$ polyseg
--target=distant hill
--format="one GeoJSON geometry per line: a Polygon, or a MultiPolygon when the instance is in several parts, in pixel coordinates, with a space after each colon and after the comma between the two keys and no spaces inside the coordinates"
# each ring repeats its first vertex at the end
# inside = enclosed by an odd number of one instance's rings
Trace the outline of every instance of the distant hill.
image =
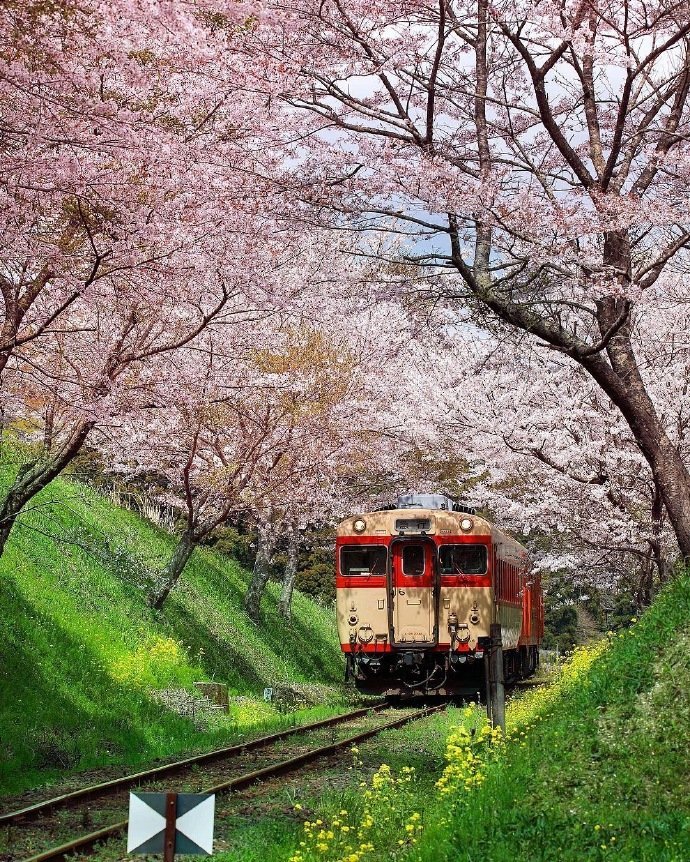
{"type": "MultiPolygon", "coordinates": [[[[129,511],[115,507],[89,487],[59,478],[39,497],[14,530],[0,568],[0,792],[22,789],[63,771],[108,763],[135,763],[195,746],[208,746],[239,732],[248,723],[279,718],[275,709],[262,701],[263,688],[292,682],[332,687],[319,692],[321,699],[333,694],[344,673],[332,614],[296,592],[292,623],[287,625],[277,613],[278,584],[268,585],[260,627],[251,622],[241,608],[249,574],[231,559],[205,549],[197,549],[162,614],[149,610],[145,600],[147,588],[173,550],[175,538],[129,511]],[[151,698],[151,690],[188,688],[198,679],[226,682],[235,698],[228,719],[215,719],[204,732],[151,698]]],[[[8,482],[13,468],[5,467],[0,482],[8,482]]]]}

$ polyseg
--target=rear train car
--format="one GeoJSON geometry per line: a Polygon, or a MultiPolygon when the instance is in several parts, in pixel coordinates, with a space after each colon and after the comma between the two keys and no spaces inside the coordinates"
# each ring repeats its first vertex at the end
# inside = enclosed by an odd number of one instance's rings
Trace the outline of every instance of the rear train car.
{"type": "Polygon", "coordinates": [[[388,696],[415,695],[468,696],[483,688],[492,622],[501,625],[506,680],[532,675],[538,664],[538,648],[543,636],[543,602],[540,577],[532,572],[526,548],[483,518],[441,494],[403,495],[394,508],[348,517],[337,528],[336,549],[337,618],[341,647],[347,658],[347,673],[362,692],[388,696]]]}

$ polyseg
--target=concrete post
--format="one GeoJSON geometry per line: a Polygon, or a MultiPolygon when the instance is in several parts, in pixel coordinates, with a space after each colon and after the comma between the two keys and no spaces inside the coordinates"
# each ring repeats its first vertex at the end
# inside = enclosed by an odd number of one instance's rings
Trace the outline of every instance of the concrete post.
{"type": "Polygon", "coordinates": [[[490,717],[493,725],[505,730],[505,697],[502,644],[502,632],[500,623],[492,623],[490,627],[491,644],[490,651],[489,669],[490,683],[489,687],[490,691],[489,698],[491,705],[490,717]]]}

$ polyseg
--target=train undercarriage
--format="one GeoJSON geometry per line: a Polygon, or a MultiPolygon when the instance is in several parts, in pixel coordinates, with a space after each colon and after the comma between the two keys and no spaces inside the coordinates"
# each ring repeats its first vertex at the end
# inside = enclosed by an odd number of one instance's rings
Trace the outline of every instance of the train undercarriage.
{"type": "MultiPolygon", "coordinates": [[[[346,679],[353,679],[357,689],[363,693],[392,697],[410,698],[432,696],[449,697],[468,700],[486,700],[490,674],[490,643],[480,643],[476,651],[464,653],[444,651],[401,649],[392,652],[380,653],[355,652],[347,655],[346,679]]],[[[503,677],[507,685],[532,676],[539,665],[538,646],[524,646],[517,649],[503,651],[503,677]]]]}

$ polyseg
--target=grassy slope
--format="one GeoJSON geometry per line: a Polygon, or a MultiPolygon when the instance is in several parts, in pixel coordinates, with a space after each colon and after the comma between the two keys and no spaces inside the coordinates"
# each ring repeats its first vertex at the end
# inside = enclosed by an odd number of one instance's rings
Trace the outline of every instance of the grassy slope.
{"type": "Polygon", "coordinates": [[[419,858],[426,860],[452,859],[457,862],[482,858],[498,862],[582,862],[586,860],[619,860],[623,862],[685,862],[690,856],[690,759],[690,575],[684,575],[671,585],[637,624],[615,638],[589,669],[562,690],[553,701],[537,692],[530,711],[541,718],[523,735],[509,742],[502,756],[487,768],[485,784],[457,800],[449,824],[440,819],[438,829],[426,834],[419,858]]]}
{"type": "MultiPolygon", "coordinates": [[[[20,789],[67,768],[80,768],[110,762],[132,763],[200,744],[212,744],[239,727],[271,712],[257,699],[234,709],[235,727],[230,721],[203,736],[189,722],[151,702],[146,693],[148,687],[189,686],[194,680],[212,679],[229,683],[232,693],[257,697],[265,687],[285,680],[337,684],[343,675],[332,615],[296,593],[293,623],[288,627],[276,613],[277,585],[269,585],[260,628],[254,625],[241,610],[247,575],[237,564],[205,549],[197,549],[162,614],[151,611],[145,604],[145,585],[171,554],[174,539],[129,511],[115,508],[88,487],[56,479],[14,531],[0,565],[0,791],[20,789]]],[[[12,469],[5,468],[4,483],[12,469]]]]}

